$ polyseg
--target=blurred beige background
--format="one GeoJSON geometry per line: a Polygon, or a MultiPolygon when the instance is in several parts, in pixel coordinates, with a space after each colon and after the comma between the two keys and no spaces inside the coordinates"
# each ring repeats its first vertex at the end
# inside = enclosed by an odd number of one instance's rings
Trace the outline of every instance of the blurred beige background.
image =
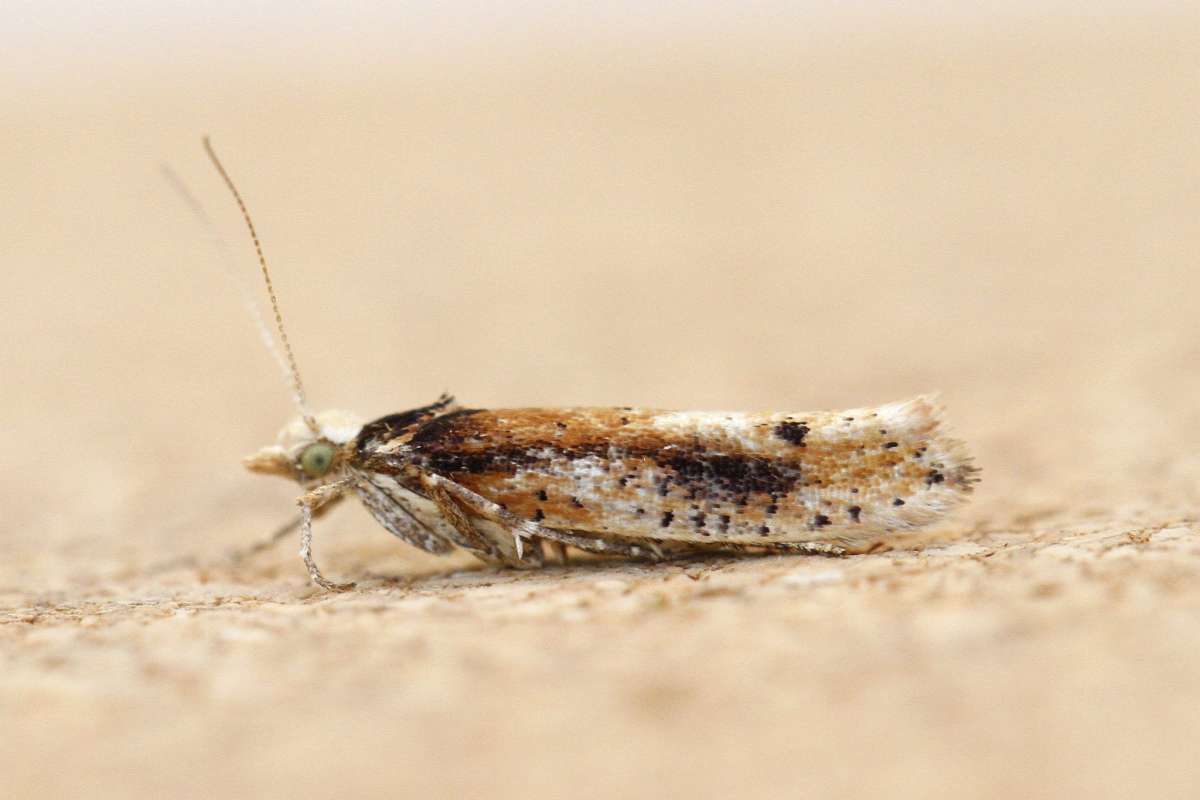
{"type": "Polygon", "coordinates": [[[411,4],[394,8],[128,4],[16,4],[0,20],[0,197],[3,459],[0,589],[0,764],[8,796],[658,796],[1195,796],[1200,707],[1200,405],[1197,253],[1200,242],[1200,15],[1192,4],[800,4],[411,4]],[[490,572],[409,552],[354,507],[321,522],[317,553],[330,574],[366,577],[359,592],[331,597],[310,590],[291,543],[235,566],[225,557],[289,516],[295,488],[242,472],[238,458],[271,439],[293,411],[287,390],[224,275],[221,256],[160,175],[168,163],[201,199],[251,281],[255,263],[234,208],[199,147],[210,132],[255,214],[313,403],[376,416],[426,402],[447,388],[471,406],[606,405],[797,410],[878,403],[937,389],[984,471],[977,499],[920,549],[844,559],[724,559],[660,566],[594,564],[531,575],[490,572]]]}

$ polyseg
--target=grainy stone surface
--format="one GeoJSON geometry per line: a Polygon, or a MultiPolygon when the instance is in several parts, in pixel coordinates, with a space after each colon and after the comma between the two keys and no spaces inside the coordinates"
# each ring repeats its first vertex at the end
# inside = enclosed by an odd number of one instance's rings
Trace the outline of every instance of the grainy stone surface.
{"type": "Polygon", "coordinates": [[[522,49],[431,65],[419,59],[319,75],[280,55],[238,70],[205,52],[159,66],[120,61],[74,71],[5,76],[2,214],[11,223],[0,327],[4,351],[3,557],[0,561],[0,774],[9,797],[1195,797],[1200,718],[1200,329],[1195,316],[1200,209],[1200,25],[1197,18],[1162,15],[806,32],[800,22],[685,42],[522,49]],[[212,132],[256,213],[314,402],[376,415],[427,402],[448,386],[472,406],[611,404],[792,410],[878,403],[937,388],[984,473],[975,501],[944,527],[883,553],[845,558],[709,558],[655,566],[589,561],[536,573],[496,572],[410,552],[352,507],[318,523],[317,556],[330,575],[360,579],[358,591],[330,596],[309,587],[291,543],[234,564],[227,554],[260,538],[290,512],[295,488],[240,472],[236,459],[268,441],[290,412],[285,391],[222,280],[215,255],[153,171],[166,158],[190,181],[253,278],[253,265],[232,209],[198,149],[198,133],[212,132]]]}

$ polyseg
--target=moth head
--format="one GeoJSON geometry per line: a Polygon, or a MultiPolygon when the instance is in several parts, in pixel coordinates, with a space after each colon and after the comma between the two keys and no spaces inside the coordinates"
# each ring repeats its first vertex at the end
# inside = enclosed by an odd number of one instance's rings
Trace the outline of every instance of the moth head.
{"type": "Polygon", "coordinates": [[[243,465],[252,472],[279,475],[294,479],[303,484],[320,481],[338,469],[348,456],[349,450],[363,426],[362,418],[348,412],[335,410],[320,413],[307,420],[304,416],[296,418],[280,431],[276,444],[261,449],[243,460],[243,465]]]}

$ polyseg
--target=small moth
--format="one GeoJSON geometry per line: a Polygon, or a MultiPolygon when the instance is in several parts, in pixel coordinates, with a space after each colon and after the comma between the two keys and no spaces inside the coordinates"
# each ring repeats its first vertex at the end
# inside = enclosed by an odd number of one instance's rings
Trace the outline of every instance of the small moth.
{"type": "Polygon", "coordinates": [[[244,459],[248,470],[295,479],[305,491],[299,499],[302,557],[313,582],[332,591],[354,586],[325,579],[312,557],[312,518],[352,492],[387,531],[416,547],[438,555],[460,547],[491,564],[532,568],[544,564],[544,543],[554,544],[564,558],[567,546],[595,553],[654,560],[696,552],[742,550],[840,555],[869,549],[889,532],[913,530],[939,520],[969,497],[979,473],[962,443],[945,432],[940,405],[928,395],[873,408],[801,413],[679,412],[630,407],[486,410],[460,407],[447,395],[428,405],[367,422],[345,411],[310,413],[259,240],[241,196],[206,138],[205,149],[239,206],[256,250],[301,415],[281,430],[277,442],[244,459]]]}

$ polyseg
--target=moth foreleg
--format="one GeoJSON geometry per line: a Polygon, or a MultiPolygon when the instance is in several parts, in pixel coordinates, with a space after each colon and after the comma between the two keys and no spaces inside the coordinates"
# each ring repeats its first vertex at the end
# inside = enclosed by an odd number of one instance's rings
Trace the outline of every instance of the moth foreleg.
{"type": "Polygon", "coordinates": [[[344,591],[354,588],[354,582],[341,583],[330,581],[322,575],[312,556],[312,522],[315,511],[340,497],[344,491],[352,485],[353,479],[346,479],[337,482],[320,486],[300,497],[297,501],[301,511],[301,548],[300,553],[312,581],[326,590],[335,591],[344,591]]]}

